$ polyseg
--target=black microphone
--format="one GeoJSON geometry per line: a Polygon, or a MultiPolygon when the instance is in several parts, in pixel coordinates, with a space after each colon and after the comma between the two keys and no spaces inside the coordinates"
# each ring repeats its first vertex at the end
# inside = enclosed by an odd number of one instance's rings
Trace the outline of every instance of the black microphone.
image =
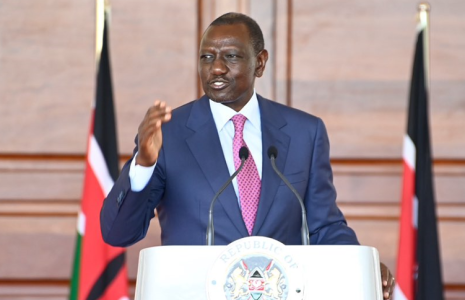
{"type": "Polygon", "coordinates": [[[309,232],[306,216],[306,211],[303,200],[295,189],[284,176],[277,168],[275,162],[278,152],[276,147],[272,146],[270,146],[268,150],[268,157],[270,158],[273,169],[282,180],[295,195],[299,202],[301,206],[302,216],[302,226],[301,230],[302,242],[303,245],[310,245],[309,232]]]}
{"type": "Polygon", "coordinates": [[[216,201],[219,196],[226,188],[232,181],[242,169],[245,163],[245,162],[249,156],[249,150],[245,147],[244,146],[240,148],[239,153],[239,158],[241,159],[241,163],[239,167],[230,177],[215,195],[212,200],[211,203],[209,211],[209,217],[207,229],[206,238],[207,246],[215,245],[214,244],[214,236],[213,213],[213,208],[216,201]]]}

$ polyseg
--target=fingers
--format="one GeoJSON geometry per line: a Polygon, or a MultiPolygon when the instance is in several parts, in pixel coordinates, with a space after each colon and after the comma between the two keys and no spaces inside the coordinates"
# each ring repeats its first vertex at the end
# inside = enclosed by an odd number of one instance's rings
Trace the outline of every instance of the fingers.
{"type": "Polygon", "coordinates": [[[161,121],[161,123],[164,123],[170,120],[171,118],[171,109],[164,101],[156,100],[153,105],[152,108],[157,114],[161,121]]]}
{"type": "Polygon", "coordinates": [[[390,273],[388,268],[385,266],[384,265],[385,269],[385,274],[386,275],[382,276],[383,280],[383,286],[385,286],[385,288],[388,284],[389,274],[390,273]]]}
{"type": "Polygon", "coordinates": [[[144,118],[139,127],[138,133],[139,135],[139,143],[146,144],[151,144],[153,139],[155,135],[160,134],[162,124],[169,121],[171,118],[171,108],[166,106],[166,103],[158,100],[149,108],[144,118]]]}
{"type": "Polygon", "coordinates": [[[392,298],[392,294],[394,290],[395,282],[394,277],[389,272],[388,276],[390,276],[390,280],[389,278],[388,281],[383,282],[383,287],[384,285],[383,291],[383,295],[384,299],[391,300],[392,298]]]}
{"type": "Polygon", "coordinates": [[[144,126],[148,130],[154,131],[159,129],[163,123],[168,122],[171,118],[171,107],[167,106],[165,102],[158,100],[156,100],[153,105],[148,110],[141,126],[144,126]]]}
{"type": "Polygon", "coordinates": [[[387,267],[385,270],[385,275],[381,277],[383,277],[383,295],[384,299],[390,299],[391,291],[391,287],[390,285],[388,286],[389,271],[387,267]]]}
{"type": "Polygon", "coordinates": [[[162,145],[162,134],[161,130],[162,124],[171,120],[171,109],[164,101],[156,100],[152,106],[148,110],[138,129],[138,138],[139,154],[136,163],[145,166],[153,165],[156,161],[162,145]]]}
{"type": "Polygon", "coordinates": [[[395,284],[395,280],[388,268],[382,263],[381,264],[381,272],[383,291],[383,298],[388,300],[392,299],[392,295],[394,288],[395,284]]]}
{"type": "Polygon", "coordinates": [[[390,281],[390,284],[383,288],[383,295],[384,299],[391,300],[392,298],[392,294],[394,290],[395,282],[394,277],[392,277],[390,281]]]}

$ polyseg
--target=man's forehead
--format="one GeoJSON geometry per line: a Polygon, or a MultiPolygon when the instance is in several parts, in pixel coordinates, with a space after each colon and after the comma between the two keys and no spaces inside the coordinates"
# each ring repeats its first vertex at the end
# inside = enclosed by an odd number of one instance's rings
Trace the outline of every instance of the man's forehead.
{"type": "Polygon", "coordinates": [[[235,24],[217,25],[211,26],[205,31],[200,44],[201,47],[206,46],[227,46],[227,45],[243,47],[243,46],[250,45],[250,39],[247,28],[244,24],[240,23],[235,24]]]}
{"type": "Polygon", "coordinates": [[[226,38],[231,37],[244,36],[244,35],[248,38],[249,33],[248,29],[246,25],[242,23],[236,23],[232,24],[210,25],[205,31],[202,38],[203,39],[207,36],[211,39],[213,35],[216,38],[221,38],[225,37],[226,38]]]}

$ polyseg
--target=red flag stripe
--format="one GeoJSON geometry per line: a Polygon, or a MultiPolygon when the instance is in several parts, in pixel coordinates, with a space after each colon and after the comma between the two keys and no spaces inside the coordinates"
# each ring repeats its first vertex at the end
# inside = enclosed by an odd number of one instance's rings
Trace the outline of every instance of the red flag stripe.
{"type": "Polygon", "coordinates": [[[416,247],[416,212],[417,205],[415,205],[416,200],[415,191],[415,171],[416,149],[414,143],[407,134],[404,138],[403,155],[403,166],[404,170],[403,175],[403,187],[401,209],[400,232],[399,257],[397,263],[396,286],[394,292],[394,299],[399,300],[413,300],[414,290],[415,255],[416,247]]]}
{"type": "MultiPolygon", "coordinates": [[[[92,135],[89,142],[89,147],[82,205],[82,210],[85,220],[85,226],[82,250],[82,256],[81,271],[79,291],[79,300],[86,300],[88,295],[94,284],[98,279],[104,270],[108,262],[124,251],[124,249],[111,247],[105,244],[101,235],[99,220],[99,214],[102,203],[111,186],[106,188],[105,185],[109,183],[114,184],[109,174],[99,146],[92,135]]],[[[115,298],[102,298],[100,299],[116,300],[127,296],[124,293],[115,298]]],[[[123,286],[128,286],[126,281],[123,286]]],[[[107,290],[107,293],[112,293],[107,290]]],[[[123,291],[128,289],[122,289],[123,291]]]]}

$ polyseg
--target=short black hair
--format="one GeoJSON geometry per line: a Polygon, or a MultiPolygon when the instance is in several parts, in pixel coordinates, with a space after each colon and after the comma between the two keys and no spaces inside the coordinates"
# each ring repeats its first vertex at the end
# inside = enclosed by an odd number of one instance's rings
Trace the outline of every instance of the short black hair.
{"type": "Polygon", "coordinates": [[[229,12],[220,16],[211,23],[210,26],[228,25],[239,24],[244,24],[247,28],[249,32],[251,44],[252,44],[255,54],[257,54],[263,50],[265,45],[262,31],[260,27],[257,22],[248,16],[240,13],[233,12],[229,12]]]}

